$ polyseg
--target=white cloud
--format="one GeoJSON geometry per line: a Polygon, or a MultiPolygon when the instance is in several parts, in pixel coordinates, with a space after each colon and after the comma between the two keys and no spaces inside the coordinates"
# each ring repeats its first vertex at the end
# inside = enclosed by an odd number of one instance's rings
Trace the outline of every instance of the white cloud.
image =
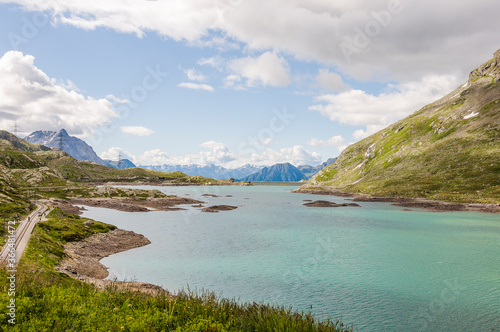
{"type": "Polygon", "coordinates": [[[95,128],[108,124],[112,120],[119,116],[113,109],[111,101],[104,99],[95,99],[91,97],[82,95],[72,83],[56,84],[57,80],[49,78],[45,73],[34,65],[34,57],[30,55],[24,55],[20,52],[14,51],[9,51],[0,58],[0,128],[11,131],[14,123],[18,123],[25,134],[37,130],[59,130],[64,127],[70,134],[85,137],[90,136],[95,128]]]}
{"type": "Polygon", "coordinates": [[[134,156],[129,152],[121,148],[117,147],[112,147],[106,151],[102,152],[100,155],[101,158],[107,160],[111,160],[118,161],[120,157],[123,158],[131,160],[135,159],[134,158],[134,156]]]}
{"type": "Polygon", "coordinates": [[[130,103],[130,100],[122,98],[117,97],[112,94],[108,94],[107,96],[106,94],[106,99],[113,101],[119,104],[123,104],[130,103]]]}
{"type": "Polygon", "coordinates": [[[122,132],[130,135],[139,136],[149,136],[153,134],[155,132],[154,131],[145,127],[141,126],[122,126],[121,129],[122,132]]]}
{"type": "Polygon", "coordinates": [[[142,155],[133,157],[133,163],[137,165],[156,165],[171,164],[172,160],[168,155],[166,152],[162,151],[159,149],[152,149],[154,150],[149,150],[144,152],[142,155]]]}
{"type": "Polygon", "coordinates": [[[261,165],[272,165],[278,163],[283,163],[288,162],[296,166],[303,165],[319,165],[322,161],[321,155],[316,152],[311,152],[298,145],[288,148],[283,148],[278,151],[268,148],[267,148],[261,152],[253,153],[248,159],[243,159],[242,163],[247,163],[261,165]]]}
{"type": "Polygon", "coordinates": [[[256,58],[252,57],[246,57],[233,60],[228,63],[228,68],[233,74],[226,78],[226,80],[230,77],[238,77],[246,79],[245,85],[249,87],[263,86],[267,86],[267,85],[276,87],[285,86],[291,83],[289,72],[288,64],[284,58],[281,58],[272,52],[265,52],[256,58]]]}
{"type": "Polygon", "coordinates": [[[343,137],[339,135],[330,138],[326,140],[322,140],[314,138],[308,141],[307,144],[308,145],[316,147],[325,146],[337,146],[337,147],[342,145],[346,142],[345,141],[343,137]]]}
{"type": "Polygon", "coordinates": [[[198,72],[194,69],[186,69],[185,72],[189,80],[194,81],[203,82],[208,80],[208,77],[198,72]]]}
{"type": "Polygon", "coordinates": [[[321,87],[330,90],[338,92],[344,91],[348,89],[348,86],[343,82],[342,78],[339,74],[332,72],[327,71],[329,70],[324,69],[320,69],[316,78],[317,84],[321,87]]]}
{"type": "Polygon", "coordinates": [[[242,79],[240,75],[231,74],[224,78],[223,83],[224,81],[224,86],[225,88],[229,88],[237,90],[241,90],[245,89],[245,88],[242,83],[241,84],[242,79]]]}
{"type": "Polygon", "coordinates": [[[269,148],[243,156],[238,156],[232,153],[226,145],[222,143],[213,141],[208,141],[199,145],[206,150],[201,151],[196,154],[190,154],[183,156],[172,156],[160,149],[149,150],[139,155],[134,155],[120,148],[114,147],[105,152],[101,153],[101,158],[106,159],[117,160],[120,153],[123,158],[131,159],[135,165],[188,165],[192,164],[205,165],[213,164],[220,165],[230,168],[238,167],[247,164],[265,165],[267,166],[279,163],[289,162],[296,166],[305,164],[312,165],[319,165],[323,161],[319,153],[309,151],[298,145],[292,147],[275,150],[269,148]]]}
{"type": "Polygon", "coordinates": [[[401,119],[413,113],[425,105],[443,96],[457,86],[458,82],[455,76],[427,76],[419,81],[393,85],[388,85],[387,91],[377,96],[369,94],[360,90],[352,90],[333,95],[324,95],[316,97],[316,101],[323,103],[309,107],[310,110],[316,111],[333,121],[343,124],[362,126],[367,126],[366,130],[359,130],[355,132],[354,136],[359,139],[377,131],[400,119],[401,119]]]}
{"type": "Polygon", "coordinates": [[[235,157],[229,150],[225,144],[212,141],[208,141],[201,144],[200,146],[208,150],[206,151],[201,151],[197,154],[191,154],[184,156],[170,156],[165,152],[164,152],[159,149],[150,150],[143,153],[142,155],[134,157],[133,162],[137,165],[161,165],[165,164],[172,165],[182,165],[197,164],[201,165],[216,164],[216,165],[225,164],[234,161],[235,157]]]}
{"type": "Polygon", "coordinates": [[[222,70],[223,67],[225,63],[225,61],[222,57],[218,56],[214,56],[214,57],[198,59],[197,64],[201,66],[206,65],[211,66],[220,70],[222,70]]]}
{"type": "Polygon", "coordinates": [[[177,85],[180,87],[196,90],[201,90],[210,92],[214,92],[214,88],[212,86],[205,84],[200,84],[188,82],[184,82],[186,83],[181,83],[177,85]]]}
{"type": "Polygon", "coordinates": [[[21,4],[25,9],[51,13],[54,24],[65,24],[88,30],[104,27],[127,33],[135,34],[140,37],[150,31],[175,40],[185,40],[194,45],[208,41],[211,48],[235,41],[243,44],[245,49],[255,51],[271,50],[284,54],[289,54],[299,59],[312,60],[335,65],[344,72],[359,79],[372,77],[378,73],[387,73],[387,79],[405,80],[414,79],[429,73],[439,74],[460,72],[461,79],[465,78],[466,72],[490,56],[500,44],[500,21],[497,14],[500,10],[500,2],[495,0],[460,1],[450,0],[431,1],[387,0],[300,0],[292,1],[270,0],[234,1],[229,0],[139,1],[128,2],[125,6],[121,0],[89,0],[82,2],[69,0],[47,1],[23,0],[2,0],[21,4]],[[347,58],[343,43],[354,44],[356,39],[356,52],[347,58]]]}

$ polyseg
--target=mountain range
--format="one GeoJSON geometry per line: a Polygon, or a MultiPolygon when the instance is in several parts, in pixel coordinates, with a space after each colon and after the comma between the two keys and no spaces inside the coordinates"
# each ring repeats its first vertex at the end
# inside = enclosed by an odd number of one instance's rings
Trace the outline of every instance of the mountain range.
{"type": "Polygon", "coordinates": [[[289,163],[281,163],[269,167],[265,167],[258,172],[243,178],[239,181],[248,182],[257,181],[280,182],[297,182],[308,179],[298,168],[294,166],[289,163]]]}
{"type": "MultiPolygon", "coordinates": [[[[258,173],[263,170],[264,166],[260,166],[247,164],[234,169],[227,168],[215,165],[161,165],[157,166],[145,165],[140,165],[141,168],[165,172],[181,172],[190,176],[199,176],[221,180],[224,179],[245,179],[253,174],[250,181],[298,181],[308,179],[326,166],[334,162],[336,158],[330,158],[325,162],[317,166],[302,165],[297,168],[291,165],[284,167],[280,164],[271,166],[272,170],[268,170],[264,173],[258,173]]],[[[28,143],[38,144],[52,148],[60,148],[74,158],[81,161],[88,161],[118,169],[123,169],[137,167],[134,163],[127,159],[113,160],[103,160],[96,154],[92,147],[82,140],[74,136],[70,136],[64,128],[58,132],[54,131],[36,131],[24,138],[28,143]]]]}
{"type": "Polygon", "coordinates": [[[343,150],[337,161],[320,172],[300,189],[324,190],[334,189],[352,193],[364,193],[376,196],[405,197],[419,197],[438,200],[500,204],[500,49],[493,58],[472,71],[467,82],[439,100],[424,107],[413,114],[343,150]]]}
{"type": "Polygon", "coordinates": [[[61,149],[77,160],[94,162],[98,164],[115,168],[120,169],[136,167],[129,159],[122,159],[118,161],[108,160],[103,160],[96,154],[92,147],[82,140],[74,136],[70,136],[65,129],[61,129],[59,132],[51,131],[41,131],[43,130],[35,131],[23,139],[30,143],[38,144],[52,148],[59,148],[61,149]]]}
{"type": "Polygon", "coordinates": [[[142,165],[138,167],[159,171],[170,172],[180,171],[191,176],[202,176],[217,179],[238,179],[257,172],[262,169],[263,166],[259,166],[247,164],[235,169],[230,169],[212,164],[208,165],[200,165],[194,164],[192,165],[157,165],[153,166],[149,165],[142,165]]]}
{"type": "Polygon", "coordinates": [[[336,157],[334,158],[329,158],[328,160],[317,166],[303,165],[301,165],[297,167],[308,179],[310,178],[327,166],[334,163],[337,159],[336,157]]]}
{"type": "Polygon", "coordinates": [[[162,165],[158,166],[144,165],[138,166],[143,168],[148,169],[166,172],[170,172],[179,171],[191,176],[197,175],[217,179],[236,179],[242,181],[294,181],[307,180],[326,166],[334,162],[337,158],[330,158],[325,162],[316,166],[303,165],[296,167],[290,164],[290,166],[282,166],[285,164],[276,164],[272,166],[261,166],[246,164],[240,167],[233,169],[211,164],[209,165],[162,165]],[[272,176],[268,174],[271,172],[272,176]]]}

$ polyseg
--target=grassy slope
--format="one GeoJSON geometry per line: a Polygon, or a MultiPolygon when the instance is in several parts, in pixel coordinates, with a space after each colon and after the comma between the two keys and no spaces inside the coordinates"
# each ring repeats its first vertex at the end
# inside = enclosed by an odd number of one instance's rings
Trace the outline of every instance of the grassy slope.
{"type": "MultiPolygon", "coordinates": [[[[351,329],[341,327],[341,323],[325,322],[317,322],[310,314],[296,314],[289,309],[256,304],[241,305],[232,300],[220,299],[209,293],[199,295],[182,293],[175,299],[162,296],[154,297],[139,293],[121,290],[111,287],[103,291],[54,271],[54,266],[64,257],[63,246],[67,241],[78,240],[97,232],[106,232],[115,227],[95,221],[90,227],[83,224],[86,219],[66,214],[57,209],[49,215],[50,219],[36,227],[31,241],[18,269],[16,291],[16,326],[10,326],[5,311],[0,312],[0,330],[6,328],[10,331],[347,331],[351,329]]],[[[4,309],[8,300],[5,270],[0,269],[0,305],[4,309]]]]}
{"type": "MultiPolygon", "coordinates": [[[[307,183],[303,188],[315,188],[327,186],[353,193],[359,192],[380,196],[403,197],[420,197],[448,201],[494,203],[500,203],[500,86],[498,65],[491,67],[492,60],[474,71],[467,86],[462,86],[447,96],[383,130],[345,149],[335,163],[327,167],[307,183]],[[463,118],[473,112],[478,112],[477,116],[465,119],[463,118]]],[[[497,59],[495,63],[500,63],[500,55],[497,51],[497,59]]]]}

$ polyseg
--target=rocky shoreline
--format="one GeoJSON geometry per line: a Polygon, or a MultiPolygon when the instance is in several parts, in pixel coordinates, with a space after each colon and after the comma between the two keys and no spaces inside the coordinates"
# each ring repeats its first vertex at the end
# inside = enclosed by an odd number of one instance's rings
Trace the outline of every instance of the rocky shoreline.
{"type": "Polygon", "coordinates": [[[365,194],[355,194],[341,191],[334,188],[326,187],[320,187],[317,189],[305,189],[301,188],[291,191],[295,193],[303,193],[319,195],[327,195],[343,197],[349,197],[352,201],[361,202],[389,202],[393,205],[408,208],[421,208],[435,212],[466,211],[492,213],[500,213],[500,205],[496,204],[464,203],[455,203],[417,198],[382,197],[377,197],[365,194]]]}
{"type": "Polygon", "coordinates": [[[69,276],[75,279],[90,283],[101,289],[108,287],[116,287],[120,289],[143,292],[155,296],[161,294],[170,295],[168,291],[159,286],[147,283],[139,282],[132,282],[108,280],[103,280],[110,274],[104,265],[100,263],[101,259],[117,253],[144,246],[150,244],[150,241],[143,235],[121,229],[115,229],[105,233],[101,233],[95,234],[81,241],[70,242],[64,245],[64,251],[68,256],[62,260],[56,268],[56,270],[69,276]]]}
{"type": "Polygon", "coordinates": [[[174,196],[176,197],[154,198],[141,199],[131,198],[72,198],[68,200],[58,199],[51,199],[47,201],[48,205],[57,207],[66,212],[72,214],[81,215],[84,209],[77,206],[82,205],[96,207],[108,208],[126,212],[145,212],[157,210],[164,211],[169,211],[186,210],[182,208],[177,205],[192,205],[205,203],[201,201],[189,198],[174,196]]]}

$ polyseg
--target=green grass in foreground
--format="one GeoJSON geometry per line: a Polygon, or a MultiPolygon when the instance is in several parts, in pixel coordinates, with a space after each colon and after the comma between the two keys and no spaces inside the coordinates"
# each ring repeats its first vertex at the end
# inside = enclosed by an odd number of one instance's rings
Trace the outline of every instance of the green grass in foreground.
{"type": "MultiPolygon", "coordinates": [[[[155,297],[140,293],[128,291],[111,286],[102,291],[55,271],[54,266],[64,257],[63,246],[66,241],[83,238],[97,232],[107,232],[115,226],[96,222],[92,225],[84,225],[87,219],[66,214],[56,208],[49,216],[52,218],[36,227],[26,253],[18,269],[16,289],[16,325],[9,324],[5,309],[0,312],[0,330],[17,331],[213,331],[352,331],[340,322],[318,321],[310,313],[297,313],[288,308],[253,303],[242,305],[233,300],[221,299],[208,292],[200,294],[182,292],[174,299],[163,296],[155,297]]],[[[0,307],[4,309],[8,303],[6,271],[0,268],[0,307]]]]}

